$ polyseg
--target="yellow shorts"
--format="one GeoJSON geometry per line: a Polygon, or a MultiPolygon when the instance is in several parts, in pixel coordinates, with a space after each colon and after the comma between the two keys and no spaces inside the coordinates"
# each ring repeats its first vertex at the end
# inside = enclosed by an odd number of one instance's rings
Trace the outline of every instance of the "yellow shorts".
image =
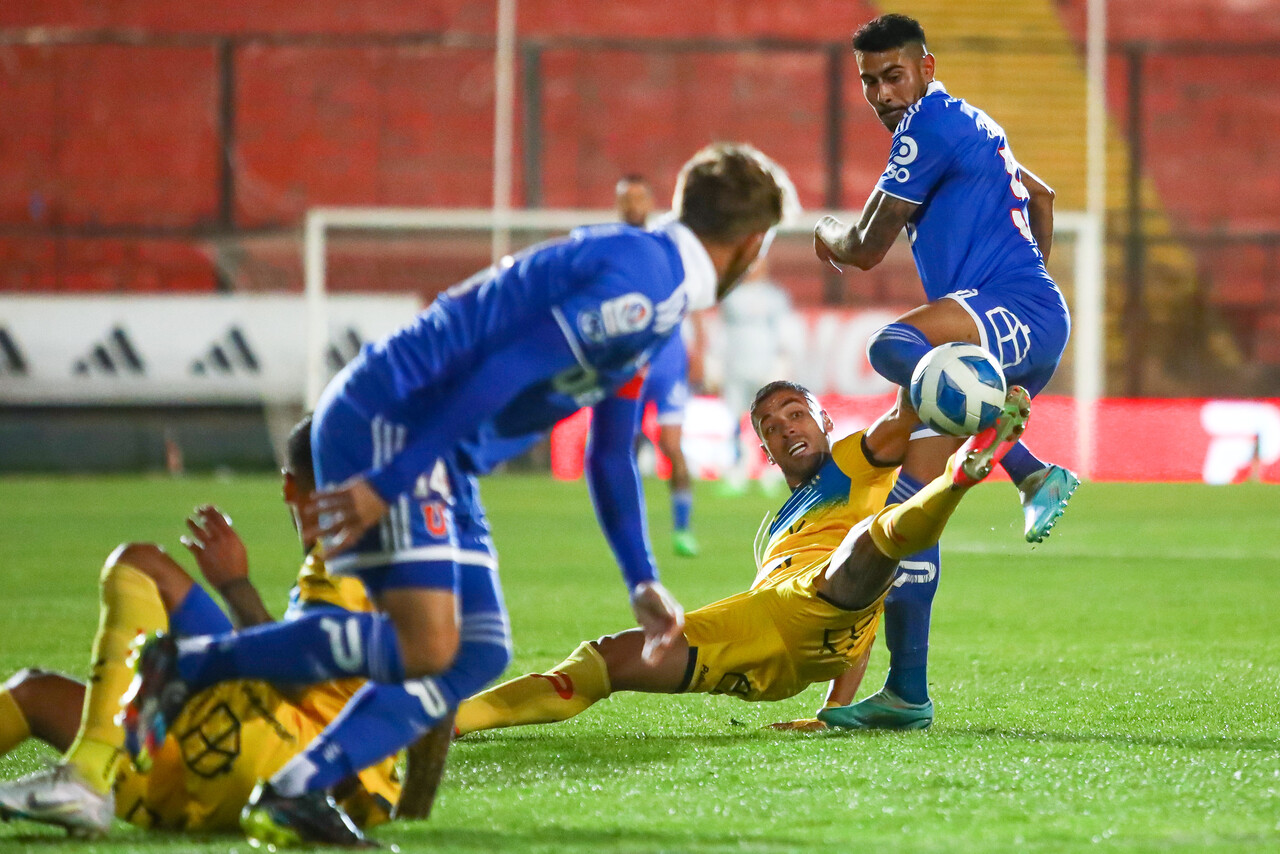
{"type": "Polygon", "coordinates": [[[883,600],[862,611],[845,611],[819,597],[808,578],[792,578],[775,587],[760,587],[716,602],[686,614],[685,635],[691,649],[690,677],[685,691],[732,695],[748,701],[780,700],[793,696],[811,684],[832,680],[844,672],[872,646],[883,600]]]}
{"type": "MultiPolygon", "coordinates": [[[[148,774],[138,772],[125,761],[116,784],[116,815],[138,826],[191,831],[216,831],[236,829],[240,812],[257,781],[270,776],[319,735],[329,719],[305,713],[266,682],[238,681],[219,684],[197,695],[176,720],[148,774]]],[[[394,782],[393,759],[361,774],[361,781],[384,798],[398,796],[398,782],[394,782]],[[367,780],[385,777],[385,784],[370,786],[367,780]]],[[[362,823],[371,824],[386,817],[367,810],[367,795],[361,801],[362,823]]],[[[330,692],[329,686],[319,686],[306,694],[330,692]]],[[[331,705],[341,708],[342,703],[336,695],[331,705]]],[[[311,709],[315,704],[302,701],[303,708],[311,709]]]]}

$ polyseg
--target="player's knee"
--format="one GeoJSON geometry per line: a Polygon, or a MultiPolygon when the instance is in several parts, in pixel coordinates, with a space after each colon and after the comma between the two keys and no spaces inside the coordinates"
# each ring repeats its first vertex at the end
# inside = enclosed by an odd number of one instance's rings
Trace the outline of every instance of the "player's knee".
{"type": "Polygon", "coordinates": [[[106,585],[111,582],[113,574],[125,567],[141,573],[153,582],[166,609],[172,611],[178,607],[194,584],[194,579],[158,544],[142,542],[131,542],[119,545],[107,558],[100,576],[100,584],[106,585]]]}
{"type": "Polygon", "coordinates": [[[118,566],[128,566],[138,570],[154,580],[159,576],[164,576],[176,568],[182,571],[161,546],[153,543],[141,542],[128,542],[117,546],[108,557],[104,565],[104,573],[118,566]]]}
{"type": "Polygon", "coordinates": [[[37,702],[42,685],[60,677],[55,674],[35,668],[23,668],[15,673],[0,686],[11,695],[21,708],[27,709],[30,703],[37,702]]]}

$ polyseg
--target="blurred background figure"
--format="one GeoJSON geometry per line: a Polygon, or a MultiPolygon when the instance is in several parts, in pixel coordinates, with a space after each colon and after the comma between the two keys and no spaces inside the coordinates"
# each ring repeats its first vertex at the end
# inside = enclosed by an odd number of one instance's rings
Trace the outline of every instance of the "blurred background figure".
{"type": "MultiPolygon", "coordinates": [[[[756,457],[754,435],[742,431],[742,419],[747,412],[756,390],[771,381],[791,376],[784,337],[793,311],[788,293],[771,279],[766,262],[762,259],[756,263],[745,279],[718,307],[724,341],[721,396],[735,420],[736,461],[726,474],[720,490],[726,494],[743,494],[748,487],[752,460],[756,457]]],[[[766,492],[783,488],[780,470],[770,467],[761,474],[760,483],[766,492]]]]}
{"type": "MultiPolygon", "coordinates": [[[[643,392],[643,409],[651,402],[655,405],[658,425],[657,446],[671,464],[669,483],[673,531],[672,544],[674,555],[693,558],[698,552],[697,541],[691,529],[692,497],[691,477],[682,446],[684,418],[689,394],[689,358],[683,334],[673,334],[651,361],[643,392]]],[[[628,225],[643,228],[654,209],[654,198],[651,186],[644,177],[637,174],[629,174],[620,179],[616,186],[616,208],[619,219],[628,225]]]]}
{"type": "Polygon", "coordinates": [[[644,228],[649,216],[653,213],[655,205],[652,189],[648,182],[643,176],[634,173],[626,175],[619,180],[616,186],[616,207],[619,219],[629,225],[644,228]]]}

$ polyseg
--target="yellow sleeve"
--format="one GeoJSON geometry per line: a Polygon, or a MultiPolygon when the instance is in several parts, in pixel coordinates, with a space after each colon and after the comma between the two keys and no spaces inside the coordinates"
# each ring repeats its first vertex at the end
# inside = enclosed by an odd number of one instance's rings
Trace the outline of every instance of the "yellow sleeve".
{"type": "Polygon", "coordinates": [[[897,466],[875,466],[868,459],[862,447],[862,440],[865,430],[860,430],[835,442],[832,447],[832,455],[839,468],[850,478],[850,505],[859,504],[875,512],[882,506],[895,482],[898,470],[897,466]]]}

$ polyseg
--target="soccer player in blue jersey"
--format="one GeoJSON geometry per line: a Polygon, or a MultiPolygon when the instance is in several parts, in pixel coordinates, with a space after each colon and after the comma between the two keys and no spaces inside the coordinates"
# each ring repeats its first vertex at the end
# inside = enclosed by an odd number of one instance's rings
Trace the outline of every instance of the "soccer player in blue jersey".
{"type": "MultiPolygon", "coordinates": [[[[890,13],[867,23],[854,34],[853,45],[866,99],[893,136],[889,162],[855,225],[825,216],[815,228],[815,250],[821,260],[868,270],[880,262],[905,227],[928,301],[879,331],[868,346],[868,357],[876,371],[900,386],[898,405],[887,417],[913,435],[891,501],[901,501],[939,473],[961,440],[940,436],[920,425],[905,395],[915,366],[932,347],[952,340],[978,344],[993,353],[1003,365],[1008,381],[1036,394],[1048,383],[1063,353],[1070,327],[1067,303],[1043,264],[1052,239],[1053,191],[1017,163],[1003,130],[985,112],[950,94],[934,78],[935,58],[928,52],[922,27],[910,17],[890,13]]],[[[936,546],[902,562],[900,581],[885,604],[885,634],[892,661],[884,690],[825,719],[853,727],[897,727],[926,725],[933,717],[926,672],[929,615],[938,580],[939,552],[936,546]]],[[[1042,463],[1019,442],[1001,461],[1022,494],[1028,541],[1039,542],[1047,535],[1079,482],[1071,471],[1042,463]]]]}
{"type": "Polygon", "coordinates": [[[144,762],[191,691],[234,677],[297,683],[360,675],[370,680],[329,728],[255,792],[241,819],[251,838],[274,845],[304,842],[363,844],[365,840],[325,794],[335,784],[411,742],[502,672],[511,659],[509,629],[496,572],[496,559],[476,479],[582,406],[594,407],[586,473],[597,515],[625,578],[636,617],[645,634],[645,658],[662,654],[682,633],[684,612],[660,583],[649,545],[634,450],[644,366],[690,311],[706,308],[728,292],[754,261],[783,215],[786,180],[780,169],[749,146],[714,145],[696,154],[679,173],[670,222],[649,232],[623,225],[591,226],[517,255],[510,264],[486,270],[442,294],[409,325],[365,350],[329,384],[317,407],[312,435],[319,491],[300,513],[304,537],[323,537],[329,571],[359,575],[380,613],[315,617],[229,635],[169,641],[156,636],[141,649],[134,683],[124,698],[126,723],[144,762]]]}
{"type": "MultiPolygon", "coordinates": [[[[651,360],[643,388],[642,411],[651,402],[655,405],[658,427],[658,448],[671,464],[669,486],[673,528],[672,544],[674,554],[683,557],[695,557],[699,547],[691,529],[692,499],[691,477],[682,447],[683,424],[689,393],[688,371],[689,365],[688,352],[682,335],[678,331],[672,334],[651,360]]],[[[615,189],[616,208],[620,221],[632,226],[644,229],[654,209],[653,193],[648,181],[638,174],[629,174],[619,180],[615,189]]]]}

